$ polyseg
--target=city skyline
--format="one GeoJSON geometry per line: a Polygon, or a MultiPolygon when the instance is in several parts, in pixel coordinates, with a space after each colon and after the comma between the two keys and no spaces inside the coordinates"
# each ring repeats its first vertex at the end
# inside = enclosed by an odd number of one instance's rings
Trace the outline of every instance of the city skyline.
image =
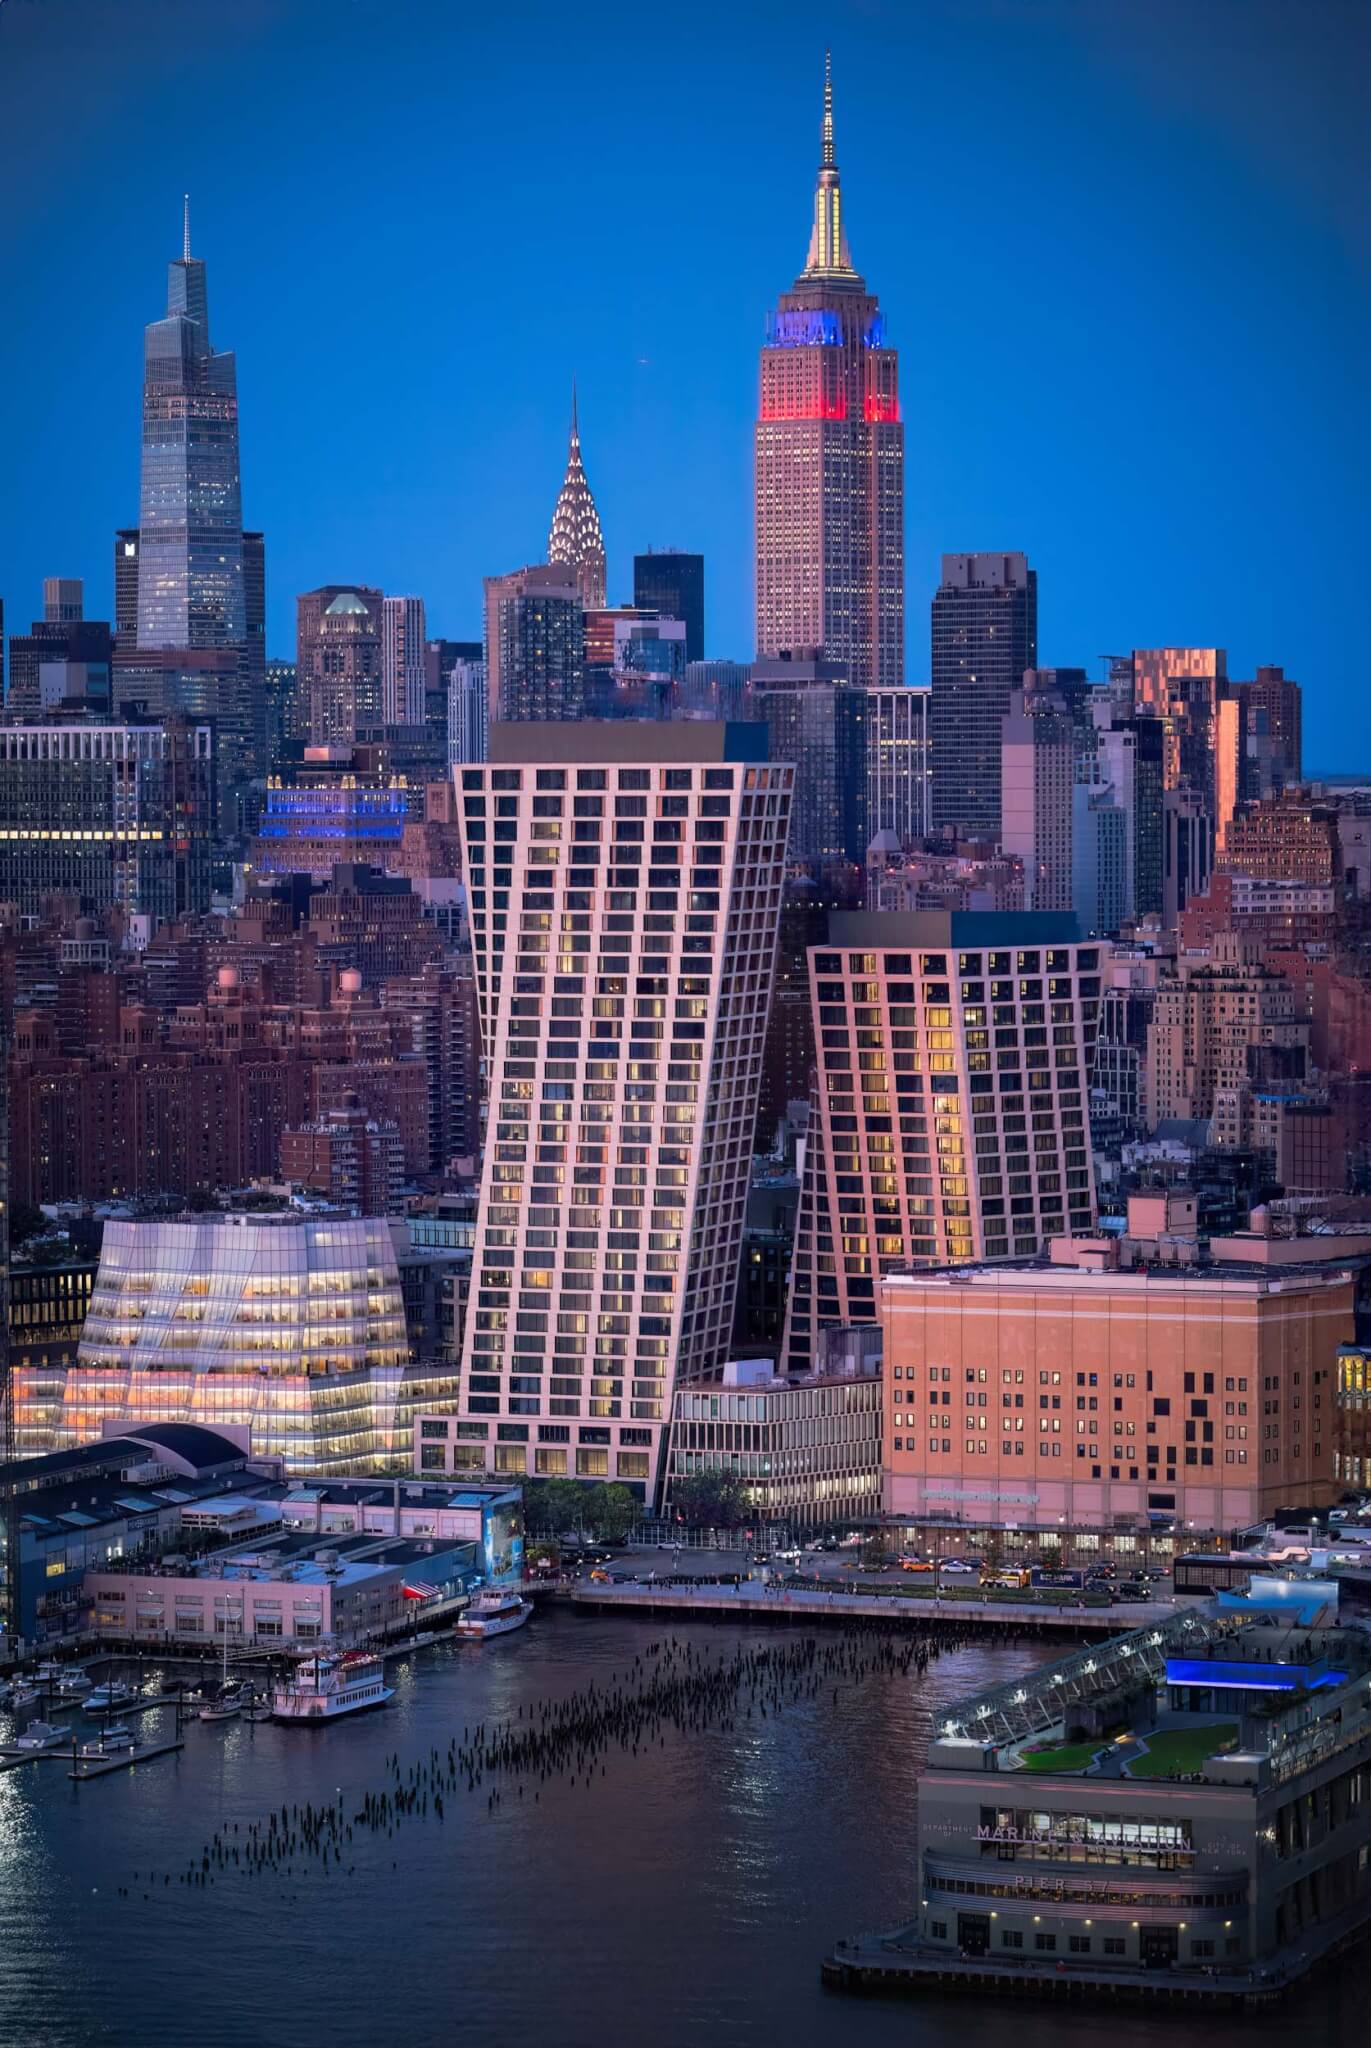
{"type": "MultiPolygon", "coordinates": [[[[269,57],[279,75],[256,108],[270,137],[316,8],[300,3],[273,22],[251,15],[203,109],[224,155],[164,139],[141,146],[116,249],[98,220],[82,239],[100,310],[83,334],[36,346],[38,291],[22,297],[5,345],[11,366],[3,412],[44,406],[47,377],[71,387],[41,449],[11,427],[25,530],[4,532],[4,597],[25,616],[44,574],[84,574],[94,615],[107,610],[108,532],[127,518],[136,476],[133,352],[187,186],[243,384],[243,495],[269,543],[270,645],[283,654],[297,592],[346,576],[424,595],[435,631],[476,631],[482,575],[539,554],[564,455],[567,380],[579,377],[587,452],[609,548],[611,601],[630,594],[632,555],[650,545],[699,549],[709,559],[712,657],[752,654],[750,435],[757,349],[775,282],[793,272],[813,179],[813,113],[825,42],[833,40],[846,188],[861,220],[861,252],[906,355],[908,679],[927,679],[927,606],[944,548],[1024,548],[1043,574],[1043,658],[1090,665],[1111,645],[1227,644],[1235,675],[1277,659],[1310,686],[1308,761],[1326,766],[1349,664],[1340,601],[1310,608],[1300,594],[1321,567],[1337,593],[1364,417],[1342,333],[1357,324],[1359,225],[1333,191],[1334,159],[1316,137],[1337,105],[1338,7],[1321,9],[1300,49],[1284,49],[1275,10],[1244,9],[1249,47],[1207,127],[1198,104],[1225,8],[1185,41],[1181,83],[1158,70],[1180,19],[1084,35],[1055,7],[1009,30],[1042,98],[1030,152],[1016,112],[976,176],[942,106],[971,57],[981,9],[930,7],[890,35],[917,93],[916,140],[899,139],[902,91],[861,18],[797,18],[767,75],[767,117],[749,140],[741,111],[762,78],[757,31],[737,28],[711,56],[709,94],[682,94],[686,170],[660,166],[654,205],[672,209],[670,288],[632,227],[641,196],[618,204],[613,223],[632,250],[616,318],[588,324],[574,279],[576,230],[540,236],[554,321],[514,322],[482,381],[462,382],[477,340],[452,319],[454,281],[437,272],[405,320],[433,320],[442,345],[417,362],[392,321],[379,339],[332,290],[327,228],[282,233],[222,127],[235,66],[269,57]],[[1016,141],[1015,203],[1026,234],[996,237],[1013,351],[952,315],[995,171],[1016,141]],[[1261,52],[1295,74],[1287,133],[1278,132],[1261,52]],[[340,493],[334,468],[388,422],[381,456],[340,493]],[[70,516],[70,437],[90,453],[91,479],[70,516]],[[397,440],[393,406],[413,401],[433,431],[397,440]],[[1184,351],[1159,346],[1176,328],[1159,308],[1186,304],[1184,351]],[[1071,115],[1072,149],[1045,136],[1047,110],[1071,115]],[[326,305],[311,381],[302,339],[326,305]]],[[[559,119],[535,99],[542,138],[490,134],[481,108],[461,112],[484,158],[482,218],[500,270],[518,263],[513,207],[535,203],[559,119]]],[[[397,250],[432,232],[448,188],[440,151],[411,141],[370,198],[344,168],[332,217],[369,227],[384,196],[397,250]]],[[[17,271],[41,283],[67,216],[90,206],[95,165],[79,151],[11,238],[17,271]]],[[[420,32],[501,84],[507,57],[482,25],[466,34],[427,9],[380,54],[383,68],[413,57],[420,32]]],[[[5,132],[22,150],[28,116],[6,89],[46,56],[45,9],[6,12],[5,132]]],[[[157,13],[135,4],[103,72],[122,87],[157,13]]],[[[137,89],[151,94],[195,54],[219,10],[209,5],[137,89]]],[[[304,200],[309,172],[298,136],[273,159],[283,193],[304,200]]],[[[595,181],[616,176],[617,150],[601,133],[595,181]]],[[[979,139],[1007,112],[994,80],[979,139]]],[[[324,41],[319,91],[339,55],[324,41]]]]}

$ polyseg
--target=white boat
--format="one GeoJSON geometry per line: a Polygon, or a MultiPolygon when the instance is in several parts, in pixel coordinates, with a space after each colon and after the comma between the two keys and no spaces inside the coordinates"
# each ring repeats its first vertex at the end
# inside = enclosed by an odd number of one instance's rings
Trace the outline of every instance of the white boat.
{"type": "Polygon", "coordinates": [[[274,1688],[272,1698],[273,1719],[285,1722],[317,1724],[388,1703],[395,1691],[384,1683],[384,1668],[379,1658],[362,1653],[348,1653],[342,1656],[321,1654],[301,1662],[289,1682],[274,1688]]]}
{"type": "Polygon", "coordinates": [[[83,1704],[85,1711],[97,1713],[133,1705],[139,1697],[133,1688],[119,1681],[110,1680],[85,1695],[83,1704]]]}
{"type": "Polygon", "coordinates": [[[131,1730],[120,1725],[106,1729],[97,1739],[81,1744],[78,1755],[85,1759],[95,1759],[131,1750],[135,1747],[135,1737],[131,1730]]]}
{"type": "Polygon", "coordinates": [[[66,1667],[56,1662],[50,1660],[41,1663],[37,1666],[34,1675],[38,1682],[47,1685],[54,1684],[66,1674],[66,1667]]]}
{"type": "Polygon", "coordinates": [[[524,1625],[532,1615],[533,1605],[514,1591],[501,1592],[489,1591],[477,1595],[459,1617],[456,1627],[456,1634],[480,1640],[509,1632],[524,1625]]]}
{"type": "Polygon", "coordinates": [[[12,1689],[9,1702],[11,1709],[18,1710],[37,1703],[43,1696],[44,1688],[29,1680],[20,1680],[12,1689]]]}
{"type": "Polygon", "coordinates": [[[92,1682],[83,1671],[73,1670],[65,1673],[57,1682],[56,1691],[59,1698],[65,1700],[79,1699],[92,1691],[92,1682]]]}
{"type": "Polygon", "coordinates": [[[63,1742],[71,1739],[73,1731],[70,1726],[55,1726],[43,1720],[36,1720],[29,1725],[24,1734],[19,1737],[14,1746],[19,1751],[41,1752],[54,1748],[63,1742]]]}
{"type": "Polygon", "coordinates": [[[251,1688],[245,1685],[227,1685],[218,1687],[207,1695],[199,1711],[199,1719],[203,1721],[220,1721],[233,1718],[251,1704],[252,1696],[251,1688]]]}

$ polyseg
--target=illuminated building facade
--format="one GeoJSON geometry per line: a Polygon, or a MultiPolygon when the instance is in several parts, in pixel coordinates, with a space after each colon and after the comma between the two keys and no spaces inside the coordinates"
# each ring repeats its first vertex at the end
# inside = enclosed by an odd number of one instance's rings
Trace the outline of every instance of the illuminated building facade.
{"type": "Polygon", "coordinates": [[[208,911],[211,892],[210,852],[215,808],[214,734],[209,726],[73,723],[0,726],[0,899],[16,902],[25,914],[40,914],[45,897],[58,893],[76,895],[85,914],[96,916],[113,907],[162,919],[208,911]]]}
{"type": "Polygon", "coordinates": [[[385,596],[382,601],[382,710],[386,725],[418,727],[424,725],[427,682],[425,605],[419,596],[385,596]]]}
{"type": "Polygon", "coordinates": [[[578,719],[586,715],[585,668],[585,602],[575,569],[563,564],[542,564],[485,579],[485,662],[490,725],[497,721],[578,719]]]}
{"type": "Polygon", "coordinates": [[[107,1422],[194,1422],[213,1427],[250,1425],[255,1452],[283,1457],[291,1475],[408,1471],[415,1411],[447,1409],[454,1388],[447,1365],[410,1365],[398,1264],[390,1230],[383,1218],[272,1218],[216,1215],[169,1221],[112,1221],[106,1225],[98,1272],[75,1367],[51,1371],[21,1368],[14,1380],[15,1444],[21,1454],[61,1450],[99,1437],[107,1422]]]}
{"type": "Polygon", "coordinates": [[[276,781],[268,783],[254,853],[257,870],[267,873],[308,873],[325,880],[339,862],[373,861],[382,864],[401,847],[408,810],[406,790],[397,787],[375,788],[347,775],[332,783],[285,786],[276,781]]]}
{"type": "Polygon", "coordinates": [[[881,1276],[908,1267],[1035,1253],[1052,1234],[1090,1228],[1095,1215],[1088,1128],[1088,1077],[1100,988],[1100,949],[1079,943],[1075,918],[1044,913],[866,912],[831,916],[828,943],[809,950],[811,996],[816,1023],[817,1091],[809,1121],[783,1358],[787,1371],[804,1372],[816,1361],[821,1328],[876,1321],[881,1276]]]}
{"type": "Polygon", "coordinates": [[[761,358],[760,411],[755,433],[757,650],[765,658],[806,646],[843,665],[857,688],[900,684],[904,673],[903,427],[900,421],[897,354],[886,346],[880,306],[850,262],[834,141],[831,81],[826,73],[821,156],[810,250],[804,270],[770,317],[761,358]]]}
{"type": "Polygon", "coordinates": [[[325,586],[297,598],[297,690],[308,705],[309,742],[316,747],[345,747],[380,736],[384,722],[382,626],[383,600],[380,590],[365,586],[325,586]]]}
{"type": "Polygon", "coordinates": [[[929,689],[902,686],[869,691],[866,725],[869,830],[872,838],[882,831],[892,835],[901,847],[921,839],[930,829],[930,782],[929,689]]]}
{"type": "Polygon", "coordinates": [[[548,563],[571,569],[586,609],[604,606],[606,599],[606,556],[598,514],[582,463],[575,389],[573,385],[571,425],[567,469],[554,509],[548,544],[548,563]]]}
{"type": "Polygon", "coordinates": [[[764,736],[751,725],[616,722],[494,727],[489,765],[457,770],[490,1106],[469,1311],[464,1334],[459,1435],[498,1474],[621,1479],[656,1497],[674,1384],[709,1374],[722,1363],[732,1324],[775,950],[793,769],[766,762],[764,736]]]}

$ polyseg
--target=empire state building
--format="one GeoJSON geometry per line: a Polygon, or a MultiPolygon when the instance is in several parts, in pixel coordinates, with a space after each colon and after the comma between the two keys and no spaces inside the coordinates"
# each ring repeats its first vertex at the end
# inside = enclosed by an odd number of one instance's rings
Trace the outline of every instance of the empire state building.
{"type": "Polygon", "coordinates": [[[761,352],[760,408],[755,440],[757,646],[761,658],[805,647],[846,668],[850,682],[867,687],[900,685],[904,674],[903,430],[899,415],[897,353],[885,346],[883,315],[850,259],[835,149],[831,75],[826,63],[821,152],[809,253],[805,268],[768,319],[766,343],[761,352]]]}

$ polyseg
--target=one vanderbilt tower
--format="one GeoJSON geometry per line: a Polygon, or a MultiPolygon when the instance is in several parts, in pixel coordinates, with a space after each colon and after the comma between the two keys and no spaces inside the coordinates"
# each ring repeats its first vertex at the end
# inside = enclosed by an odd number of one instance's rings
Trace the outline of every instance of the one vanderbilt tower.
{"type": "Polygon", "coordinates": [[[761,658],[808,647],[846,668],[850,682],[864,687],[894,686],[904,680],[903,430],[899,414],[897,353],[884,345],[884,316],[850,258],[835,147],[831,77],[826,64],[820,164],[808,261],[768,321],[767,340],[761,354],[760,409],[755,433],[757,650],[761,658]]]}

